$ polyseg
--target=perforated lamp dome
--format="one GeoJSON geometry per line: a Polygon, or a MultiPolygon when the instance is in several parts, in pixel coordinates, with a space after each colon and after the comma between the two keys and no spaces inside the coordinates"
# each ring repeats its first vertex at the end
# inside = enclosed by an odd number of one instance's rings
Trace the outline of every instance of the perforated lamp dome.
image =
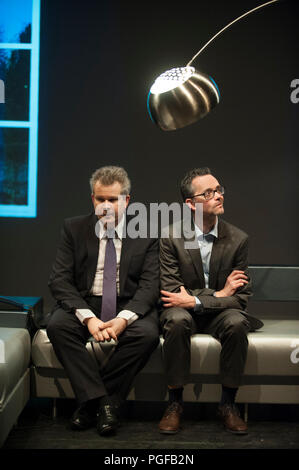
{"type": "Polygon", "coordinates": [[[257,7],[245,13],[228,24],[209,40],[196,54],[186,66],[173,68],[161,74],[155,81],[151,87],[148,95],[147,104],[149,114],[154,123],[161,129],[165,131],[175,130],[186,126],[193,123],[202,118],[212,110],[220,102],[220,93],[218,87],[213,78],[195,69],[191,64],[206,47],[218,36],[237,21],[259,9],[271,4],[280,0],[272,0],[257,7]]]}
{"type": "Polygon", "coordinates": [[[148,108],[152,119],[162,130],[174,130],[195,122],[206,115],[219,101],[220,97],[218,87],[212,78],[195,70],[194,67],[187,66],[169,70],[158,77],[151,88],[148,98],[148,108]]]}

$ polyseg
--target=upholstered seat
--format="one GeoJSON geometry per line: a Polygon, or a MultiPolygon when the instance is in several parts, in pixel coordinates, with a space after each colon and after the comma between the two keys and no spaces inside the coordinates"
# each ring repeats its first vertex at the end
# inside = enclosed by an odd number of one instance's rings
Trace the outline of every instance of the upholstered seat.
{"type": "MultiPolygon", "coordinates": [[[[299,365],[294,358],[294,350],[299,344],[299,320],[294,319],[284,320],[266,319],[262,329],[248,335],[249,346],[243,381],[244,386],[239,389],[238,401],[253,402],[270,401],[276,402],[276,392],[285,393],[285,401],[299,403],[299,365]]],[[[191,401],[214,401],[218,399],[220,388],[218,375],[221,346],[219,342],[211,336],[206,334],[195,334],[191,340],[191,364],[190,385],[186,387],[185,398],[191,401]]],[[[35,392],[37,396],[64,397],[73,397],[73,391],[63,369],[54,352],[45,330],[39,330],[34,337],[32,345],[32,358],[34,366],[35,392]]],[[[163,337],[159,346],[154,352],[145,367],[136,378],[134,388],[129,398],[141,400],[164,400],[166,393],[166,385],[163,372],[162,355],[163,337]]],[[[113,352],[114,342],[102,344],[90,342],[86,346],[94,358],[101,367],[113,352]]]]}
{"type": "Polygon", "coordinates": [[[11,428],[16,422],[19,415],[22,411],[30,396],[30,364],[31,342],[29,333],[26,329],[14,328],[0,327],[0,447],[6,438],[11,428]]]}

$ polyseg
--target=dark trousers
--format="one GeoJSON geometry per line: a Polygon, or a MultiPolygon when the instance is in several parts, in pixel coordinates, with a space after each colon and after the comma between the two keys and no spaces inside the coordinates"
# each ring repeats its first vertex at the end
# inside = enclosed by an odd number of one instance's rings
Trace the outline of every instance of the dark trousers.
{"type": "Polygon", "coordinates": [[[221,350],[219,367],[220,371],[220,380],[223,385],[234,388],[240,385],[246,361],[248,346],[247,334],[250,330],[250,323],[244,314],[240,311],[236,309],[226,309],[219,313],[194,316],[187,310],[182,308],[173,307],[164,310],[161,315],[160,322],[163,332],[164,339],[163,352],[165,371],[168,385],[173,386],[179,386],[188,383],[191,362],[190,353],[191,348],[190,343],[191,334],[200,333],[207,333],[219,340],[222,346],[221,350]]]}
{"type": "MultiPolygon", "coordinates": [[[[112,355],[102,370],[86,348],[86,343],[90,335],[88,328],[80,322],[74,313],[57,308],[51,316],[47,329],[47,333],[56,354],[67,374],[79,404],[109,394],[116,394],[121,400],[125,400],[130,389],[135,376],[145,365],[150,355],[158,345],[159,337],[159,330],[157,314],[155,310],[144,317],[137,320],[127,327],[118,338],[118,342],[112,355]]],[[[95,308],[96,299],[92,298],[92,310],[99,318],[99,309],[95,308]]]]}

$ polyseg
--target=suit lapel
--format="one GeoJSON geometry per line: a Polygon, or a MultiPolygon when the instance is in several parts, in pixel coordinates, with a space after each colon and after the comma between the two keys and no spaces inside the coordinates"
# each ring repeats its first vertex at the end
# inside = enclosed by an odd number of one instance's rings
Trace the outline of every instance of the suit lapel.
{"type": "MultiPolygon", "coordinates": [[[[189,254],[193,263],[194,268],[196,275],[197,279],[198,277],[201,285],[204,285],[205,281],[204,280],[204,275],[201,254],[199,246],[198,248],[191,248],[186,250],[189,254]]],[[[195,243],[197,245],[196,235],[195,233],[194,226],[193,223],[190,231],[185,228],[187,227],[184,227],[184,231],[181,233],[184,233],[184,237],[183,242],[185,244],[191,243],[195,243]]]]}
{"type": "Polygon", "coordinates": [[[129,237],[127,233],[127,225],[130,219],[130,217],[126,215],[126,220],[124,226],[123,236],[122,241],[122,245],[120,263],[119,273],[120,291],[120,296],[122,296],[124,291],[125,283],[127,276],[131,258],[133,253],[134,244],[134,240],[129,237]]]}
{"type": "Polygon", "coordinates": [[[200,281],[200,284],[204,285],[204,275],[202,261],[200,249],[199,248],[197,249],[189,249],[187,250],[189,253],[193,263],[194,268],[196,273],[196,277],[198,277],[200,281]]]}
{"type": "Polygon", "coordinates": [[[96,215],[93,212],[90,217],[90,220],[88,224],[87,231],[87,238],[86,236],[87,244],[88,261],[87,264],[87,287],[89,291],[92,286],[94,279],[97,266],[99,251],[99,239],[96,233],[96,226],[98,219],[96,215]]]}

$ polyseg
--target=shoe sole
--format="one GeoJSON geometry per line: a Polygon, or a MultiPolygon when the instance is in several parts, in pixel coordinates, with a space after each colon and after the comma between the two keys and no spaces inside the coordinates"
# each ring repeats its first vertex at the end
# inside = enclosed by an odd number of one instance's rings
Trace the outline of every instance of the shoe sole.
{"type": "Polygon", "coordinates": [[[180,431],[161,431],[160,429],[160,432],[161,434],[172,435],[176,434],[180,431]]]}
{"type": "Polygon", "coordinates": [[[97,429],[98,433],[102,436],[115,434],[117,430],[117,429],[120,425],[118,422],[117,424],[105,427],[104,429],[100,430],[97,429]]]}
{"type": "Polygon", "coordinates": [[[159,432],[162,434],[169,434],[167,435],[177,434],[180,430],[181,432],[182,427],[178,427],[180,428],[176,430],[171,431],[173,430],[163,430],[159,429],[159,432]]]}
{"type": "Polygon", "coordinates": [[[101,436],[105,436],[112,435],[116,434],[116,428],[111,427],[101,431],[98,431],[99,435],[101,436]]]}
{"type": "Polygon", "coordinates": [[[229,429],[225,427],[225,430],[230,433],[236,435],[247,435],[248,433],[248,431],[234,431],[229,429]]]}

